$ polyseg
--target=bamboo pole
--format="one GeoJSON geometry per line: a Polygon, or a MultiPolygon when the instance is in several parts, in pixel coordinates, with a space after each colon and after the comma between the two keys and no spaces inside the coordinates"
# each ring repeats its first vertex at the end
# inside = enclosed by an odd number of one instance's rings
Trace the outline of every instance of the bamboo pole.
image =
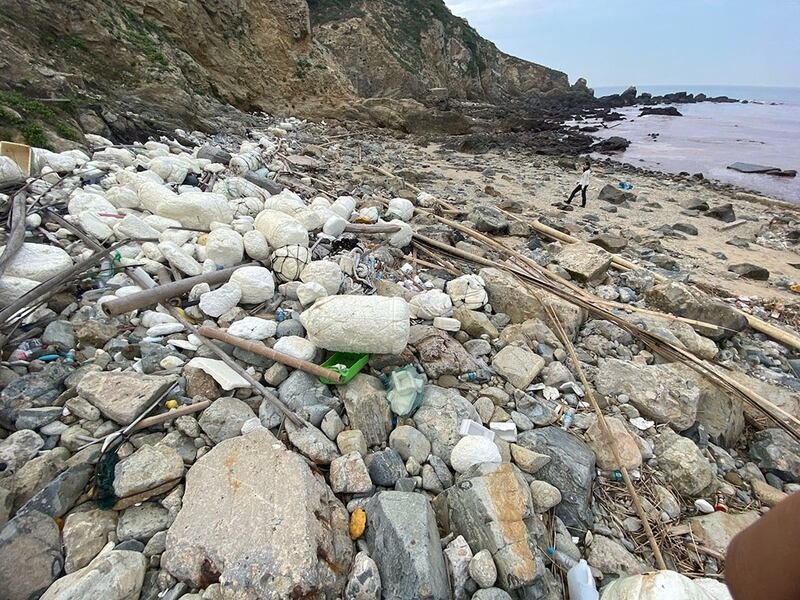
{"type": "Polygon", "coordinates": [[[586,377],[573,345],[561,322],[551,305],[542,303],[542,306],[547,313],[553,325],[553,330],[569,353],[573,367],[577,373],[592,407],[597,416],[601,429],[612,452],[614,460],[622,474],[624,482],[642,524],[655,558],[656,564],[659,570],[666,570],[667,568],[660,549],[651,528],[648,517],[641,504],[640,498],[634,487],[627,470],[622,461],[616,440],[607,423],[605,416],[595,398],[592,389],[586,377]]]}
{"type": "Polygon", "coordinates": [[[15,195],[12,203],[10,221],[10,230],[0,261],[0,276],[3,275],[8,265],[22,247],[24,242],[25,232],[26,203],[25,194],[20,192],[15,195]]]}
{"type": "Polygon", "coordinates": [[[221,330],[203,326],[197,329],[200,335],[227,343],[250,352],[269,358],[280,363],[316,376],[326,378],[337,383],[340,381],[341,375],[334,371],[327,369],[316,364],[284,353],[279,352],[262,344],[239,338],[221,330]]]}
{"type": "MultiPolygon", "coordinates": [[[[746,318],[750,328],[767,336],[796,350],[800,350],[800,339],[797,335],[783,330],[741,310],[733,308],[746,318]]],[[[537,231],[557,240],[570,244],[579,242],[580,240],[571,236],[558,231],[535,220],[531,226],[537,231]]],[[[621,257],[614,255],[611,263],[624,270],[643,268],[621,257]]],[[[666,282],[667,278],[647,270],[660,282],[666,282]]]]}
{"type": "Polygon", "coordinates": [[[207,283],[212,285],[227,282],[237,269],[247,266],[251,266],[250,263],[222,270],[214,271],[197,276],[161,285],[103,303],[102,310],[109,316],[117,316],[150,305],[160,303],[187,293],[196,285],[200,283],[207,283]]]}

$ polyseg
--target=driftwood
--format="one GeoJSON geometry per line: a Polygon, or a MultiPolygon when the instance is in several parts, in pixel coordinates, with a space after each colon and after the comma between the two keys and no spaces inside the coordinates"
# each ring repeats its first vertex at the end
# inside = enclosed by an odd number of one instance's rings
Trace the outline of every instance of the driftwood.
{"type": "Polygon", "coordinates": [[[377,224],[355,223],[348,223],[345,229],[346,232],[362,234],[371,234],[394,233],[398,232],[402,228],[398,225],[388,224],[377,224]]]}
{"type": "Polygon", "coordinates": [[[108,316],[115,316],[154,304],[160,303],[187,293],[196,285],[200,283],[206,283],[213,285],[227,282],[235,271],[240,268],[251,265],[246,264],[235,267],[211,272],[170,283],[166,283],[153,288],[102,303],[102,309],[108,316]]]}
{"type": "Polygon", "coordinates": [[[26,202],[24,193],[17,193],[14,197],[11,208],[10,223],[10,230],[2,256],[0,256],[0,276],[3,275],[8,265],[22,247],[24,242],[25,232],[26,202]]]}
{"type": "Polygon", "coordinates": [[[274,195],[278,194],[285,189],[283,185],[266,177],[264,177],[252,171],[248,171],[243,177],[247,181],[265,190],[271,194],[274,195]]]}
{"type": "Polygon", "coordinates": [[[314,363],[279,352],[262,344],[239,338],[221,330],[208,327],[199,327],[198,331],[200,335],[218,340],[253,353],[269,358],[277,362],[319,377],[323,377],[338,383],[341,377],[339,373],[320,366],[314,363]]]}

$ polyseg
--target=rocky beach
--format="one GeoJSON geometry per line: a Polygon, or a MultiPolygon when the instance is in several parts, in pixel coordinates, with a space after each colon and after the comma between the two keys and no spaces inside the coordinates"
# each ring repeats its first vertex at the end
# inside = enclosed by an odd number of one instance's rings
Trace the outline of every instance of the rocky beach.
{"type": "Polygon", "coordinates": [[[87,19],[72,4],[37,1],[0,8],[0,32],[23,26],[29,35],[0,41],[0,214],[5,225],[0,234],[0,600],[587,600],[732,599],[726,584],[726,552],[733,537],[800,489],[800,259],[800,214],[797,205],[710,178],[642,169],[616,160],[629,143],[624,138],[592,139],[594,119],[608,124],[633,105],[647,105],[650,118],[671,118],[673,105],[728,104],[731,98],[625,93],[596,99],[584,79],[570,85],[566,74],[504,54],[440,3],[242,0],[235,9],[225,3],[90,2],[95,18],[87,19]],[[565,205],[589,153],[593,156],[587,207],[565,205]]]}

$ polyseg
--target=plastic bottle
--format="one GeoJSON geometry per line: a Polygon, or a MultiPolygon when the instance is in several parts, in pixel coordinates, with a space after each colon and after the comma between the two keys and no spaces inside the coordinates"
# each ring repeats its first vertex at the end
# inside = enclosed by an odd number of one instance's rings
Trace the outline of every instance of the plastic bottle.
{"type": "Polygon", "coordinates": [[[20,344],[11,354],[9,358],[10,361],[22,361],[31,360],[34,356],[35,352],[43,349],[43,343],[38,339],[30,339],[32,340],[27,340],[20,344]]]}
{"type": "Polygon", "coordinates": [[[562,424],[562,429],[567,430],[570,428],[574,420],[574,416],[576,411],[572,407],[564,414],[562,424]]]}
{"type": "Polygon", "coordinates": [[[623,481],[623,476],[620,470],[600,470],[600,475],[605,478],[615,481],[623,481]]]}
{"type": "Polygon", "coordinates": [[[69,364],[73,364],[75,361],[76,354],[74,349],[70,349],[72,350],[69,350],[64,359],[64,363],[69,364]]]}
{"type": "Polygon", "coordinates": [[[570,600],[599,600],[599,594],[596,589],[594,578],[587,562],[583,559],[577,560],[567,555],[556,550],[550,546],[547,551],[551,558],[559,565],[563,568],[567,569],[567,580],[570,600]]]}
{"type": "Polygon", "coordinates": [[[581,559],[574,566],[570,568],[567,574],[567,581],[570,600],[598,600],[599,596],[591,570],[585,559],[581,559]]]}

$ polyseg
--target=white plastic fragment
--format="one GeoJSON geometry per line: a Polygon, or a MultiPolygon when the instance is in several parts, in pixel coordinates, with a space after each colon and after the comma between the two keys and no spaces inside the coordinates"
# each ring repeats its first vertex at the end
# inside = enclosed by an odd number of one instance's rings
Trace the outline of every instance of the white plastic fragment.
{"type": "Polygon", "coordinates": [[[410,225],[397,219],[394,219],[389,223],[400,226],[400,230],[394,233],[386,234],[387,238],[386,238],[390,245],[397,248],[402,248],[409,245],[411,243],[413,236],[413,230],[410,225]]]}
{"type": "Polygon", "coordinates": [[[516,442],[517,438],[517,431],[516,424],[512,421],[508,421],[506,422],[490,422],[489,426],[492,431],[501,439],[508,442],[516,442]]]}
{"type": "Polygon", "coordinates": [[[482,436],[493,441],[495,437],[495,433],[482,425],[470,419],[462,419],[459,429],[460,436],[482,436]]]}
{"type": "Polygon", "coordinates": [[[199,357],[194,357],[186,366],[200,369],[212,377],[220,386],[223,390],[228,391],[241,388],[249,388],[250,384],[239,374],[221,360],[199,357]]]}
{"type": "Polygon", "coordinates": [[[402,298],[392,297],[346,295],[348,296],[329,296],[318,300],[300,315],[300,320],[307,332],[308,338],[315,346],[333,351],[384,354],[399,354],[407,346],[410,329],[410,314],[408,305],[402,298]]]}
{"type": "Polygon", "coordinates": [[[333,202],[330,208],[336,214],[346,220],[349,220],[356,206],[356,201],[353,197],[347,196],[342,196],[333,202]]]}
{"type": "Polygon", "coordinates": [[[458,332],[461,328],[461,322],[457,319],[449,317],[435,317],[433,320],[433,326],[438,329],[445,331],[452,332],[458,332]]]}
{"type": "Polygon", "coordinates": [[[178,220],[183,226],[204,229],[209,229],[210,224],[215,221],[223,223],[230,223],[233,218],[233,213],[224,196],[220,194],[199,192],[188,192],[177,196],[168,202],[160,202],[154,212],[160,216],[178,220]]]}

